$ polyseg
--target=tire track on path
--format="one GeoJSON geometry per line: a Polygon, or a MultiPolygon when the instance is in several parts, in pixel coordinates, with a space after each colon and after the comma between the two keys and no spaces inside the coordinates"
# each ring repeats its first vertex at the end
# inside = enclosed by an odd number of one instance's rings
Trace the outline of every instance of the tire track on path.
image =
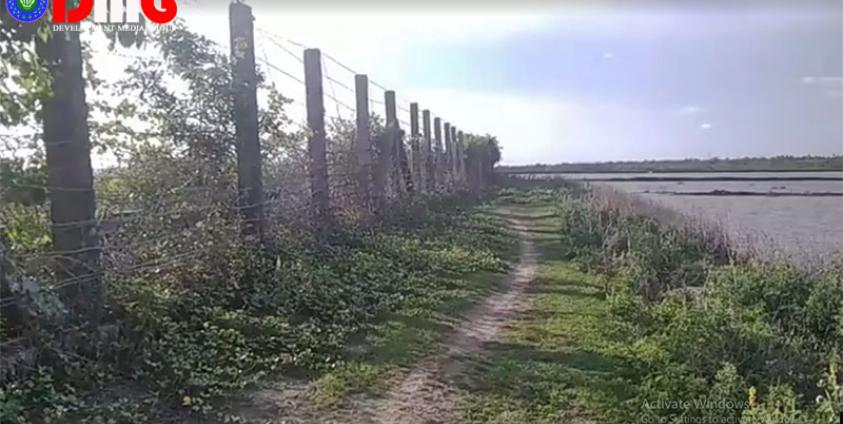
{"type": "Polygon", "coordinates": [[[522,220],[512,219],[509,224],[519,237],[519,260],[515,268],[511,270],[507,278],[504,291],[493,295],[468,312],[455,329],[445,340],[443,352],[422,360],[381,400],[366,408],[371,410],[358,415],[364,423],[396,424],[456,423],[455,406],[457,396],[454,382],[471,369],[472,358],[483,351],[486,344],[498,339],[509,321],[528,306],[526,290],[537,274],[539,256],[533,241],[527,233],[527,228],[522,220]]]}

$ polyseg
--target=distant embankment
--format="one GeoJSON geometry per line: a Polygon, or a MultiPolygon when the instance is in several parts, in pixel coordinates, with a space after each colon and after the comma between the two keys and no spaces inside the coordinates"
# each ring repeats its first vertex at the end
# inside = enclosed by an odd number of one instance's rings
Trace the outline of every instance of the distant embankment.
{"type": "Polygon", "coordinates": [[[770,157],[772,158],[698,159],[641,161],[603,162],[591,163],[566,163],[549,165],[543,164],[520,166],[501,166],[496,168],[497,172],[505,174],[567,174],[590,173],[681,173],[736,172],[803,172],[826,171],[843,171],[843,156],[830,156],[826,157],[812,156],[797,157],[789,156],[770,157]]]}
{"type": "MultiPolygon", "coordinates": [[[[712,182],[735,181],[747,182],[756,181],[843,181],[843,176],[813,175],[808,176],[804,175],[794,176],[734,176],[725,175],[721,176],[701,177],[675,176],[631,176],[627,177],[583,178],[582,180],[590,182],[622,182],[629,181],[652,182],[712,182]]],[[[581,180],[575,176],[568,177],[574,180],[581,180]]],[[[536,174],[539,175],[550,175],[548,174],[536,174]]]]}
{"type": "Polygon", "coordinates": [[[698,192],[676,191],[645,191],[644,194],[658,194],[682,196],[752,196],[775,197],[843,197],[843,192],[767,192],[745,191],[717,190],[698,192]]]}

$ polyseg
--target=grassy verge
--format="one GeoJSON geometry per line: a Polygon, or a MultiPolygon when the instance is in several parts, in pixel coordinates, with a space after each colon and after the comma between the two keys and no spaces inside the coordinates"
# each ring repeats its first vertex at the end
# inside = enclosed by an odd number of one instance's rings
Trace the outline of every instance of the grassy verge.
{"type": "Polygon", "coordinates": [[[461,423],[547,423],[570,422],[604,416],[602,412],[616,408],[631,395],[632,388],[620,377],[622,364],[613,352],[612,343],[603,330],[606,320],[611,319],[609,308],[604,298],[601,278],[579,271],[575,264],[568,260],[558,241],[559,218],[552,200],[532,198],[525,204],[511,204],[509,211],[522,217],[542,256],[540,274],[528,291],[534,302],[524,318],[514,323],[503,341],[491,346],[484,359],[485,367],[474,374],[481,377],[465,383],[461,406],[461,423]]]}
{"type": "Polygon", "coordinates": [[[362,393],[376,396],[381,395],[389,388],[390,376],[402,368],[409,366],[429,355],[437,353],[439,341],[452,330],[452,323],[466,310],[501,286],[506,273],[479,272],[461,276],[443,277],[443,286],[429,292],[430,296],[415,302],[394,312],[386,314],[364,334],[360,334],[349,350],[348,359],[337,368],[326,373],[316,380],[311,398],[319,407],[330,408],[339,404],[350,395],[362,393]]]}
{"type": "Polygon", "coordinates": [[[296,238],[274,240],[260,256],[238,248],[212,246],[199,258],[181,267],[139,278],[106,280],[108,319],[116,329],[112,340],[92,338],[77,349],[67,348],[55,332],[43,331],[32,349],[39,355],[36,371],[5,375],[0,385],[0,422],[102,422],[125,423],[229,419],[225,399],[258,381],[294,373],[318,378],[314,399],[327,406],[355,391],[376,391],[384,383],[383,373],[431,349],[447,320],[492,288],[483,274],[505,272],[504,256],[514,247],[500,220],[467,199],[419,205],[395,213],[375,231],[348,230],[337,235],[330,244],[312,245],[296,238]]]}
{"type": "Polygon", "coordinates": [[[666,222],[628,199],[608,198],[587,191],[559,189],[549,192],[511,192],[507,195],[528,214],[541,215],[553,210],[555,215],[530,223],[544,258],[540,277],[533,286],[534,306],[523,320],[515,324],[501,346],[493,346],[478,380],[466,383],[462,407],[463,421],[472,423],[540,422],[807,424],[836,423],[843,408],[839,355],[843,347],[843,267],[807,271],[785,264],[762,263],[746,257],[731,257],[722,239],[702,228],[683,227],[681,221],[666,222]]]}
{"type": "MultiPolygon", "coordinates": [[[[434,276],[435,282],[424,290],[424,295],[410,300],[398,310],[382,314],[375,323],[354,337],[346,350],[345,360],[336,368],[320,376],[315,382],[310,397],[317,407],[332,408],[342,403],[348,396],[361,393],[376,396],[384,394],[389,387],[390,377],[403,368],[410,366],[426,356],[437,353],[441,339],[450,332],[461,314],[502,287],[506,275],[504,271],[475,270],[468,272],[444,272],[434,276]]],[[[513,260],[517,255],[517,245],[512,238],[508,243],[498,245],[494,253],[497,257],[513,260]]],[[[504,224],[496,214],[497,208],[490,206],[477,212],[474,217],[498,223],[502,228],[504,224]]]]}

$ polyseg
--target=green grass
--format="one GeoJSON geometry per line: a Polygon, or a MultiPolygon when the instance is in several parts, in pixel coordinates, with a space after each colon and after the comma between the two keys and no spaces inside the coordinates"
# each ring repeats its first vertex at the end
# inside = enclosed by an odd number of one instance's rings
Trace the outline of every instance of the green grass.
{"type": "MultiPolygon", "coordinates": [[[[515,322],[501,342],[490,346],[475,363],[478,369],[468,371],[461,382],[460,423],[556,423],[576,419],[603,421],[604,412],[615,410],[632,392],[621,377],[620,362],[611,352],[611,344],[603,329],[610,318],[599,277],[580,272],[559,247],[558,217],[552,200],[533,199],[529,203],[503,202],[489,213],[505,219],[516,218],[528,225],[526,231],[542,254],[540,276],[529,290],[534,302],[524,318],[515,322]]],[[[361,393],[373,396],[383,395],[389,388],[390,376],[403,367],[408,367],[436,351],[439,341],[452,330],[452,323],[463,312],[501,287],[506,275],[486,272],[459,276],[445,276],[447,284],[399,311],[385,316],[357,338],[349,350],[348,361],[336,369],[321,376],[315,383],[311,398],[319,407],[330,408],[339,405],[350,395],[361,393]]],[[[515,250],[503,253],[514,258],[515,250]]]]}
{"type": "Polygon", "coordinates": [[[486,362],[464,383],[460,423],[523,423],[740,422],[745,424],[776,423],[836,423],[843,408],[843,388],[839,383],[841,290],[840,267],[808,271],[790,265],[739,259],[727,262],[730,247],[715,237],[662,222],[643,209],[623,205],[628,199],[569,189],[555,194],[551,190],[509,191],[503,194],[510,199],[511,210],[530,226],[529,232],[543,255],[540,276],[532,287],[533,307],[521,321],[515,323],[503,341],[477,360],[486,362]],[[688,405],[721,405],[716,407],[662,407],[658,402],[688,405]],[[687,293],[683,288],[703,286],[705,290],[687,293]],[[551,209],[558,217],[544,216],[551,209]]]}
{"type": "MultiPolygon", "coordinates": [[[[452,274],[439,276],[440,280],[422,295],[395,312],[385,314],[374,324],[358,334],[349,345],[346,354],[346,362],[318,377],[314,384],[310,398],[318,407],[331,408],[339,405],[351,395],[362,393],[373,396],[383,395],[389,387],[390,377],[403,368],[409,367],[425,357],[438,352],[440,341],[453,330],[453,325],[465,311],[503,287],[506,274],[483,271],[475,273],[458,275],[452,274]]],[[[500,257],[510,260],[516,259],[518,252],[518,243],[511,243],[495,253],[500,257]]],[[[500,207],[489,206],[474,212],[479,216],[502,216],[500,207]]]]}
{"type": "MultiPolygon", "coordinates": [[[[310,398],[319,407],[330,408],[341,404],[348,396],[361,393],[376,396],[384,394],[389,386],[390,376],[403,367],[409,367],[424,357],[437,352],[439,341],[452,330],[452,324],[464,311],[502,287],[506,273],[480,272],[461,276],[441,276],[445,284],[396,312],[384,315],[378,322],[357,336],[348,349],[348,361],[319,377],[315,382],[310,398]]],[[[511,255],[512,251],[501,254],[511,255]]]]}
{"type": "Polygon", "coordinates": [[[529,291],[534,302],[525,317],[515,323],[503,341],[484,353],[482,369],[472,373],[477,378],[463,383],[463,393],[460,411],[462,415],[460,423],[508,423],[515,422],[544,423],[605,421],[613,410],[633,394],[633,389],[623,380],[620,360],[612,354],[612,344],[603,330],[610,319],[607,303],[603,297],[602,285],[598,277],[580,272],[575,265],[565,259],[565,252],[559,250],[557,221],[548,205],[539,203],[533,207],[528,206],[512,207],[508,213],[518,214],[529,225],[528,232],[535,241],[542,255],[540,275],[529,291]]]}

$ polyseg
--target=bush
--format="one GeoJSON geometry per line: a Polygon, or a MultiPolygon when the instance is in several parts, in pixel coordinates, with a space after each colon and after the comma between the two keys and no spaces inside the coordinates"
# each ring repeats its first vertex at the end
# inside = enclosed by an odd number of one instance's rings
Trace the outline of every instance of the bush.
{"type": "MultiPolygon", "coordinates": [[[[425,220],[408,227],[388,226],[376,233],[350,230],[333,245],[314,245],[292,240],[299,249],[271,249],[259,256],[224,243],[185,266],[130,279],[109,278],[106,282],[108,321],[118,328],[116,338],[109,340],[90,339],[87,352],[97,352],[92,362],[90,354],[44,355],[39,372],[5,380],[0,391],[0,418],[13,422],[56,420],[124,420],[111,412],[122,402],[131,402],[129,423],[182,413],[207,414],[215,412],[214,403],[221,395],[239,390],[272,372],[294,369],[312,373],[335,367],[351,334],[367,327],[378,315],[428,297],[451,281],[445,277],[483,270],[500,271],[507,265],[499,255],[514,244],[499,220],[468,210],[464,204],[449,213],[446,206],[429,210],[425,220]],[[95,396],[96,388],[129,382],[139,394],[130,401],[113,396],[95,396]],[[103,375],[96,383],[89,375],[103,375]],[[137,402],[141,398],[153,399],[151,403],[137,402]]],[[[45,330],[42,350],[60,352],[68,351],[45,330]]]]}
{"type": "Polygon", "coordinates": [[[561,240],[572,258],[591,271],[607,274],[612,282],[606,290],[615,322],[608,327],[612,336],[620,341],[616,350],[627,362],[628,375],[640,383],[638,396],[629,402],[629,408],[640,412],[640,416],[669,418],[694,417],[752,423],[828,422],[843,410],[840,400],[840,374],[835,365],[843,346],[843,266],[837,265],[815,272],[780,263],[764,263],[748,258],[736,258],[721,238],[682,222],[631,201],[592,192],[567,190],[559,209],[563,228],[561,240]],[[654,404],[664,406],[672,400],[690,402],[681,408],[647,408],[654,404]],[[727,407],[689,409],[687,405],[704,405],[708,403],[727,407]]]}

